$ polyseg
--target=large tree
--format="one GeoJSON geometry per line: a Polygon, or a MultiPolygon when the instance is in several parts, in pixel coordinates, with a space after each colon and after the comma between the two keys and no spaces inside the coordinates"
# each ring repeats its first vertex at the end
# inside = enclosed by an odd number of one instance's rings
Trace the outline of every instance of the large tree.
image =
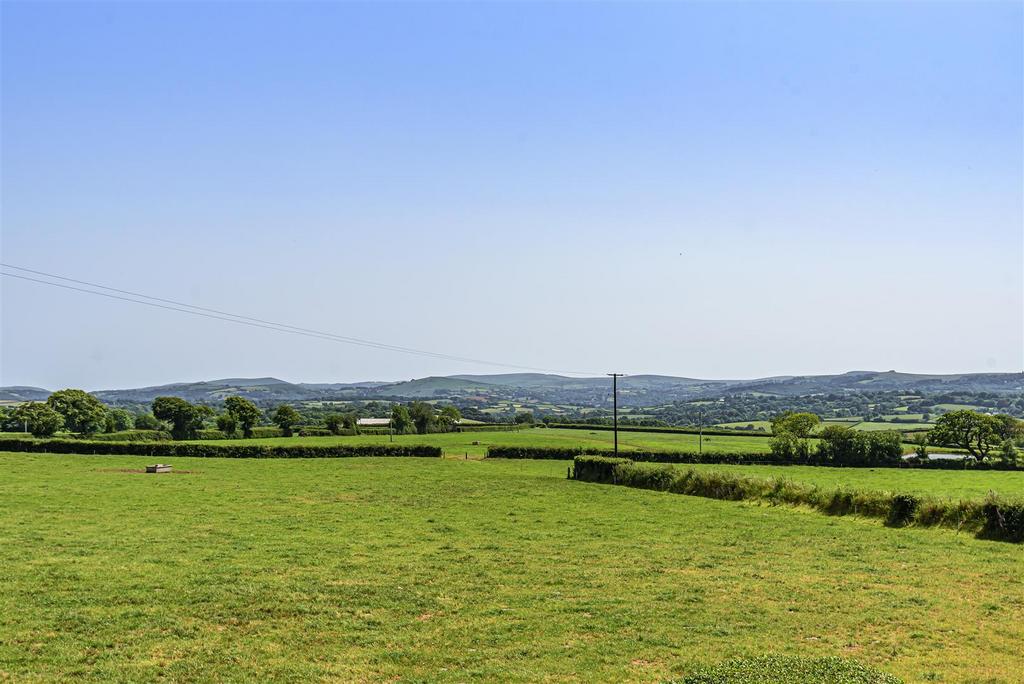
{"type": "Polygon", "coordinates": [[[418,434],[426,434],[434,427],[436,418],[435,414],[435,410],[432,405],[425,402],[414,401],[409,406],[409,414],[418,434]]]}
{"type": "Polygon", "coordinates": [[[158,419],[170,423],[172,436],[176,439],[195,439],[197,430],[203,428],[203,418],[207,412],[183,399],[176,397],[157,397],[152,404],[152,413],[158,419]]]}
{"type": "Polygon", "coordinates": [[[812,413],[800,413],[787,411],[775,417],[772,421],[772,433],[777,435],[783,432],[787,432],[798,438],[804,439],[808,438],[813,430],[820,422],[820,418],[816,415],[812,413]]]}
{"type": "Polygon", "coordinates": [[[71,432],[86,434],[91,434],[101,431],[106,426],[106,407],[97,399],[81,389],[64,389],[51,394],[47,400],[47,405],[62,416],[64,420],[64,427],[71,432]]]}
{"type": "Polygon", "coordinates": [[[985,458],[993,447],[1001,441],[999,433],[1002,423],[994,416],[986,415],[967,409],[951,411],[943,415],[937,420],[935,426],[929,433],[929,441],[934,444],[965,449],[978,460],[985,458]]]}
{"type": "Polygon", "coordinates": [[[448,431],[454,430],[455,426],[461,419],[461,414],[456,406],[448,405],[441,408],[436,419],[437,423],[444,429],[448,431]]]}
{"type": "Polygon", "coordinates": [[[272,421],[280,428],[285,436],[291,436],[293,433],[293,429],[301,420],[300,414],[292,407],[288,405],[282,405],[277,408],[272,417],[272,421]]]}
{"type": "Polygon", "coordinates": [[[115,432],[129,430],[134,426],[134,416],[127,410],[120,408],[115,408],[108,411],[106,417],[106,428],[108,432],[115,432]]]}
{"type": "Polygon", "coordinates": [[[263,417],[262,413],[254,403],[242,397],[232,396],[225,399],[225,407],[227,411],[235,420],[241,428],[243,433],[243,437],[248,438],[252,437],[254,427],[259,424],[263,417]]]}
{"type": "Polygon", "coordinates": [[[396,404],[392,406],[391,418],[392,428],[395,433],[402,434],[408,432],[412,424],[412,420],[408,408],[401,404],[396,404]]]}
{"type": "Polygon", "coordinates": [[[30,402],[19,406],[14,415],[26,425],[28,430],[36,437],[49,437],[56,433],[65,423],[64,417],[45,403],[30,402]]]}

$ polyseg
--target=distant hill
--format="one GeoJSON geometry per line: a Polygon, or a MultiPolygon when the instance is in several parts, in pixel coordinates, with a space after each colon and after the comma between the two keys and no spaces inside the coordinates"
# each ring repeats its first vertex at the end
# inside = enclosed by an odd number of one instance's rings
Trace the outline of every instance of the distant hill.
{"type": "Polygon", "coordinates": [[[51,391],[39,387],[21,386],[10,386],[8,387],[0,387],[0,401],[11,402],[44,401],[50,395],[51,391]]]}
{"type": "MultiPolygon", "coordinates": [[[[264,405],[276,403],[319,400],[464,399],[491,401],[523,400],[581,406],[602,406],[607,404],[612,382],[606,377],[574,378],[555,374],[516,373],[508,374],[436,376],[397,382],[317,383],[291,383],[275,378],[233,378],[130,389],[103,390],[92,393],[105,402],[115,404],[149,404],[156,396],[179,396],[190,401],[215,404],[232,395],[244,396],[264,405]]],[[[936,394],[963,392],[1024,393],[1024,373],[988,373],[937,375],[868,371],[852,371],[837,375],[783,376],[745,380],[711,380],[655,375],[627,376],[619,380],[620,401],[623,405],[652,406],[678,401],[719,398],[726,395],[755,394],[784,397],[869,391],[900,391],[936,394]]],[[[2,387],[0,391],[0,401],[44,400],[50,391],[34,387],[2,387]]]]}

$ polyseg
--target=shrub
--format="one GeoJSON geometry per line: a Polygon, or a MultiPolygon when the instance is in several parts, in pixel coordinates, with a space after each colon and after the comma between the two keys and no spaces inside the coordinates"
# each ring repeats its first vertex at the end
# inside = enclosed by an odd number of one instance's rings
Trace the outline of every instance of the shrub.
{"type": "Polygon", "coordinates": [[[167,442],[106,442],[94,440],[66,439],[40,440],[0,439],[0,451],[97,455],[125,455],[159,457],[272,458],[399,457],[428,457],[439,458],[442,454],[440,447],[424,445],[395,445],[391,444],[373,445],[323,446],[295,445],[278,446],[239,444],[222,445],[167,442]]]}
{"type": "Polygon", "coordinates": [[[892,497],[886,524],[893,526],[902,526],[907,524],[913,520],[920,502],[919,498],[915,496],[907,494],[897,494],[892,497]]]}
{"type": "Polygon", "coordinates": [[[764,684],[770,682],[774,684],[900,684],[901,680],[879,670],[865,666],[855,661],[836,657],[814,658],[772,655],[753,658],[737,659],[699,670],[683,679],[680,684],[764,684]]]}
{"type": "Polygon", "coordinates": [[[980,536],[985,538],[1016,542],[1024,542],[1024,502],[1020,501],[1012,502],[1006,502],[990,496],[982,506],[982,511],[985,521],[980,536]]]}
{"type": "Polygon", "coordinates": [[[591,482],[604,483],[613,483],[617,482],[616,467],[633,463],[629,459],[594,456],[577,456],[574,461],[573,472],[574,479],[591,482]]]}

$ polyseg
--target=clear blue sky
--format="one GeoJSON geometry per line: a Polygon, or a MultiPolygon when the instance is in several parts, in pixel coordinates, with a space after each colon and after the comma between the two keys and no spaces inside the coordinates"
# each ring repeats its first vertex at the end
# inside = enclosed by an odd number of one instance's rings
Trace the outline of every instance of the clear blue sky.
{"type": "MultiPolygon", "coordinates": [[[[661,373],[716,378],[892,369],[922,372],[1019,371],[1024,367],[1024,164],[1021,3],[480,4],[3,3],[2,261],[311,328],[459,355],[554,369],[661,373]]],[[[500,369],[386,353],[199,319],[2,278],[2,384],[108,388],[218,377],[271,375],[305,381],[393,379],[500,369]]]]}

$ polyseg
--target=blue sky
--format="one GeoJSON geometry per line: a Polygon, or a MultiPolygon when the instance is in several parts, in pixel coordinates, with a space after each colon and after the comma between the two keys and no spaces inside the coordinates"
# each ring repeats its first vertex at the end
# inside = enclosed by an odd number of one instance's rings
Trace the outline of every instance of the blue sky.
{"type": "MultiPolygon", "coordinates": [[[[646,372],[717,378],[892,369],[921,372],[1016,371],[1024,370],[1024,78],[1021,3],[478,4],[2,3],[2,262],[305,327],[452,354],[557,370],[646,372]]],[[[218,377],[269,375],[307,381],[394,379],[498,368],[383,352],[227,324],[3,278],[0,383],[106,388],[218,377]]]]}

